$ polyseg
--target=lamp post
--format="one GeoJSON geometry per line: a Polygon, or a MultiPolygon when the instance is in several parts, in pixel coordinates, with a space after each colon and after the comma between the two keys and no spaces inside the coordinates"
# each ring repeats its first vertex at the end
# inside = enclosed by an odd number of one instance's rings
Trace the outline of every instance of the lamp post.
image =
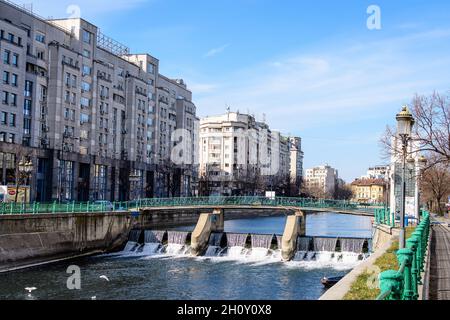
{"type": "Polygon", "coordinates": [[[399,245],[400,250],[405,247],[405,228],[404,221],[405,217],[406,179],[406,163],[407,151],[408,143],[411,138],[411,132],[415,121],[412,115],[409,111],[407,106],[404,106],[399,114],[396,115],[397,125],[397,136],[401,139],[402,145],[402,185],[401,190],[400,213],[400,222],[399,245]]]}
{"type": "MultiPolygon", "coordinates": [[[[33,164],[31,160],[27,160],[23,158],[20,162],[19,161],[18,167],[20,174],[20,175],[25,182],[25,185],[28,186],[29,178],[30,175],[33,169],[33,164]]],[[[27,203],[27,191],[25,188],[24,193],[24,203],[27,203]]]]}

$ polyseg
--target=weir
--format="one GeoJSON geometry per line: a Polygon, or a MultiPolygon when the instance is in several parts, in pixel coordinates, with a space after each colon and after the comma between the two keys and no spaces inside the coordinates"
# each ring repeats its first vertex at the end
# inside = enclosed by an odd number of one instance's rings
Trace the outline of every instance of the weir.
{"type": "Polygon", "coordinates": [[[191,253],[196,256],[204,253],[208,246],[208,242],[210,238],[211,232],[223,232],[224,226],[224,218],[223,209],[216,209],[211,213],[202,213],[199,218],[196,227],[192,233],[191,242],[191,253]]]}
{"type": "Polygon", "coordinates": [[[325,251],[332,252],[336,250],[337,238],[330,238],[314,237],[314,251],[325,251]]]}
{"type": "Polygon", "coordinates": [[[251,236],[251,240],[252,248],[261,248],[270,249],[273,238],[274,235],[256,234],[252,234],[251,236]]]}
{"type": "Polygon", "coordinates": [[[299,236],[305,235],[306,221],[305,222],[306,216],[302,211],[297,211],[295,214],[287,217],[284,232],[282,238],[282,244],[281,251],[282,259],[286,261],[291,260],[295,254],[297,247],[297,240],[299,236]]]}
{"type": "Polygon", "coordinates": [[[339,239],[340,243],[340,247],[342,252],[347,252],[362,253],[364,244],[366,240],[367,239],[349,238],[341,238],[339,239]]]}

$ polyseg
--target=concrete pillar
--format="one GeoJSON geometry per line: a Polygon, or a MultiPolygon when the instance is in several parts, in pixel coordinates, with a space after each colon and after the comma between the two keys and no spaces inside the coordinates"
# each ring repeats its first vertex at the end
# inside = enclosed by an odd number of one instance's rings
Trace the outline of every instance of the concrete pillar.
{"type": "Polygon", "coordinates": [[[295,254],[297,247],[297,240],[298,236],[304,236],[306,227],[306,215],[301,211],[297,211],[295,214],[287,217],[284,232],[282,238],[282,249],[281,247],[282,255],[282,259],[285,261],[291,260],[295,254]]]}
{"type": "Polygon", "coordinates": [[[196,256],[203,254],[207,248],[209,239],[212,232],[223,232],[224,228],[224,218],[223,209],[215,209],[212,213],[201,213],[196,226],[191,236],[191,253],[196,256]]]}

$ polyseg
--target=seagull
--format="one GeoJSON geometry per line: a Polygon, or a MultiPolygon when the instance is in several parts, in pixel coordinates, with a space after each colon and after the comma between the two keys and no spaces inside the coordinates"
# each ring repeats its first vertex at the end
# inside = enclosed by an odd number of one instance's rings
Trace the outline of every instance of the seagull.
{"type": "Polygon", "coordinates": [[[30,293],[38,288],[34,287],[26,287],[25,290],[26,290],[30,293]]]}
{"type": "Polygon", "coordinates": [[[100,278],[103,279],[104,279],[109,282],[110,281],[108,277],[104,275],[101,275],[100,278]]]}

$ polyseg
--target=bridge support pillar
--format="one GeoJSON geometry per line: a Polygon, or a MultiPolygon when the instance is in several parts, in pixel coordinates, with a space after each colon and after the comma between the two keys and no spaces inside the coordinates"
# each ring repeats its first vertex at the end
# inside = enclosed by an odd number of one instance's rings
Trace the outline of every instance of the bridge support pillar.
{"type": "Polygon", "coordinates": [[[209,239],[212,232],[224,232],[224,214],[223,209],[214,209],[212,213],[201,213],[195,228],[191,236],[191,253],[195,256],[202,255],[207,248],[209,239]]]}
{"type": "Polygon", "coordinates": [[[306,215],[301,211],[297,211],[295,214],[287,217],[284,232],[282,238],[282,245],[281,252],[283,261],[288,261],[292,259],[296,252],[297,248],[297,240],[298,236],[304,236],[306,227],[306,215]]]}

